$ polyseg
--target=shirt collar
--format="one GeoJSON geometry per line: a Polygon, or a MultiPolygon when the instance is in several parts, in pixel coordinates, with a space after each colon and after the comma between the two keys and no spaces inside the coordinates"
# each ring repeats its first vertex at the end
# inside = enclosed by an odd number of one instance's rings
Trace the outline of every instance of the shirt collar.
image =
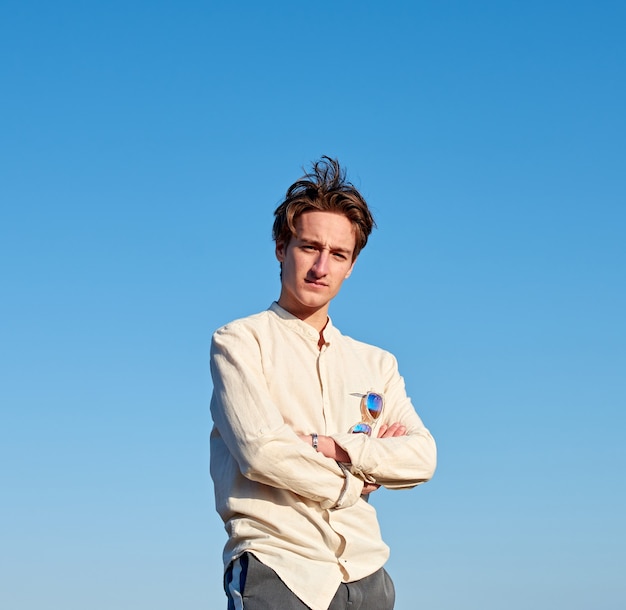
{"type": "MultiPolygon", "coordinates": [[[[317,343],[319,340],[319,332],[309,324],[301,320],[280,306],[277,302],[273,302],[268,309],[276,314],[286,325],[305,337],[313,339],[317,343]]],[[[333,337],[337,331],[333,325],[330,316],[324,329],[323,334],[326,344],[330,344],[333,337]]]]}

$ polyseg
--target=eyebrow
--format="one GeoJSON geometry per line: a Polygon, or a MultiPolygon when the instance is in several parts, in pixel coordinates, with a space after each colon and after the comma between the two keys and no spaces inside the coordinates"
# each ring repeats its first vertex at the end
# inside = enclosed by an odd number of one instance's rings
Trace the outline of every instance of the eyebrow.
{"type": "MultiPolygon", "coordinates": [[[[300,242],[304,244],[311,245],[323,249],[325,245],[318,241],[313,239],[299,238],[300,242]]],[[[334,252],[342,253],[348,255],[352,254],[353,250],[348,249],[340,247],[331,247],[330,250],[334,252]]]]}

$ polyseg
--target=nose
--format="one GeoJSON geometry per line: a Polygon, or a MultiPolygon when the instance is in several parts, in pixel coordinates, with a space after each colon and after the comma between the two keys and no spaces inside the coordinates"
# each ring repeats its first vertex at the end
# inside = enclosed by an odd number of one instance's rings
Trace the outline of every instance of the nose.
{"type": "Polygon", "coordinates": [[[318,278],[324,277],[328,273],[329,257],[329,252],[325,250],[321,250],[318,255],[314,264],[312,270],[318,278]]]}

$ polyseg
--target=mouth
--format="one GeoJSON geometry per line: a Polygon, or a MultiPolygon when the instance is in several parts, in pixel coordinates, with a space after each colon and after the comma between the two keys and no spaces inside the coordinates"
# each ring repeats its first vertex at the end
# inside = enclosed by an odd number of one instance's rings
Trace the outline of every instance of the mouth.
{"type": "Polygon", "coordinates": [[[309,279],[305,279],[305,283],[310,286],[316,287],[320,288],[327,287],[327,284],[323,282],[309,279]]]}

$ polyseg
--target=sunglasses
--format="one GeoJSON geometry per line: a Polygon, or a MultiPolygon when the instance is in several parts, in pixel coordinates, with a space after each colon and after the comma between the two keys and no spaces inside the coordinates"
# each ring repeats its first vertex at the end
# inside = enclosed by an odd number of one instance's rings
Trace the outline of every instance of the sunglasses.
{"type": "Polygon", "coordinates": [[[371,435],[373,426],[380,416],[382,412],[384,403],[382,395],[374,392],[369,392],[361,398],[361,411],[362,421],[354,425],[350,430],[351,433],[361,433],[369,436],[371,435]]]}

